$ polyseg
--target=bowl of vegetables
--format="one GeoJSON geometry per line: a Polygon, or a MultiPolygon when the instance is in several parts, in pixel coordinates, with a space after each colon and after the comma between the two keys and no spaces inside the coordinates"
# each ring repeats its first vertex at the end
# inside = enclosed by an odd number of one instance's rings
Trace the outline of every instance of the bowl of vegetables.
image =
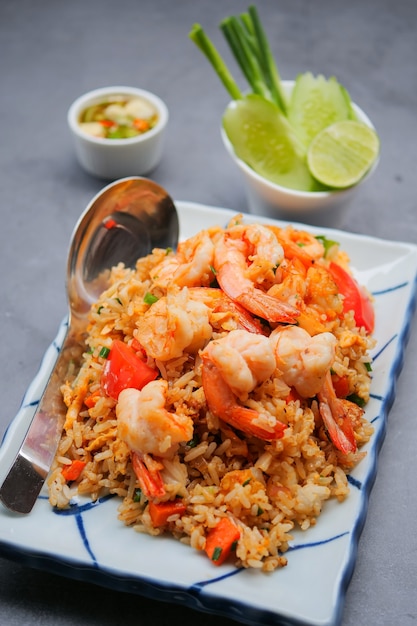
{"type": "Polygon", "coordinates": [[[310,72],[301,73],[294,81],[281,80],[269,43],[255,6],[250,6],[247,13],[225,18],[220,25],[232,52],[250,87],[249,91],[242,92],[219,53],[200,25],[195,23],[189,36],[209,60],[231,97],[222,117],[221,135],[227,151],[243,175],[250,212],[271,217],[337,227],[343,222],[344,211],[362,184],[377,168],[380,148],[379,138],[371,121],[364,111],[352,101],[346,88],[334,77],[315,76],[310,72]]]}
{"type": "Polygon", "coordinates": [[[77,98],[69,108],[67,117],[68,123],[74,142],[75,152],[82,167],[89,173],[100,178],[110,180],[136,175],[146,175],[157,166],[162,156],[164,137],[169,115],[167,107],[161,98],[150,92],[139,88],[123,86],[111,86],[93,90],[77,98]]]}

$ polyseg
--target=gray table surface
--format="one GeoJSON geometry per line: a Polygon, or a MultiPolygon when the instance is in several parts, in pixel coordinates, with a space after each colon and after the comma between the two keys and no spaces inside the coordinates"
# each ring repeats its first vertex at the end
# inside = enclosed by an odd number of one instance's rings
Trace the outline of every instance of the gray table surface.
{"type": "MultiPolygon", "coordinates": [[[[247,9],[247,3],[235,0],[112,0],[0,0],[0,248],[1,268],[0,341],[2,357],[0,383],[0,438],[17,411],[23,395],[66,312],[64,280],[67,247],[74,224],[88,202],[104,183],[84,173],[76,162],[66,124],[66,111],[73,98],[92,88],[114,84],[137,85],[157,93],[166,101],[171,114],[163,160],[151,177],[166,188],[174,198],[242,210],[247,208],[240,176],[226,154],[219,135],[219,121],[228,97],[212,71],[187,36],[192,23],[201,21],[223,51],[226,47],[217,27],[221,17],[247,9]]],[[[349,212],[344,229],[394,240],[417,243],[416,183],[417,173],[417,6],[414,0],[291,0],[259,0],[258,6],[272,42],[283,78],[290,78],[307,69],[338,77],[348,88],[354,100],[369,113],[381,136],[382,152],[379,168],[349,212]]],[[[355,570],[346,597],[342,625],[414,625],[417,619],[417,555],[415,467],[408,469],[417,448],[416,407],[417,328],[415,318],[385,439],[363,533],[360,540],[355,570]]],[[[0,623],[8,626],[27,624],[70,626],[116,625],[127,622],[139,624],[171,624],[232,625],[232,620],[105,589],[36,570],[0,557],[0,623]]]]}

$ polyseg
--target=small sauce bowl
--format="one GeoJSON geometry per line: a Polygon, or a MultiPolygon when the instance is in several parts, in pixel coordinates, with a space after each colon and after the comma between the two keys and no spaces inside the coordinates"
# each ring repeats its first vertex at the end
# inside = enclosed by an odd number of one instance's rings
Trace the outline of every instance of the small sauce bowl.
{"type": "Polygon", "coordinates": [[[159,97],[148,91],[137,88],[125,86],[111,86],[93,90],[79,97],[73,102],[68,111],[67,120],[74,142],[75,151],[81,166],[89,173],[101,179],[112,180],[132,176],[141,176],[147,174],[158,165],[162,156],[164,137],[169,115],[167,107],[159,97]],[[152,127],[141,134],[132,137],[116,138],[110,138],[94,135],[84,131],[81,123],[81,116],[87,108],[117,99],[127,99],[138,98],[155,111],[156,121],[152,127]]]}

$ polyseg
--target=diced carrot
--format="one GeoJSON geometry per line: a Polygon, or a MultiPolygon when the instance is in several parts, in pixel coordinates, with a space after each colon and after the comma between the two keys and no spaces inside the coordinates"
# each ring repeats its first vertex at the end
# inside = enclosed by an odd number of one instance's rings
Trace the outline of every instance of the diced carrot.
{"type": "Polygon", "coordinates": [[[113,126],[117,125],[116,124],[113,120],[103,119],[104,120],[100,120],[99,122],[102,126],[110,128],[113,126]]]}
{"type": "Polygon", "coordinates": [[[101,394],[100,393],[100,389],[98,389],[89,395],[84,399],[84,404],[88,407],[86,408],[90,408],[94,407],[98,400],[101,394]]]}
{"type": "Polygon", "coordinates": [[[240,538],[240,530],[233,521],[228,518],[222,518],[216,526],[210,530],[206,538],[205,551],[215,565],[221,565],[229,555],[235,543],[240,538]]]}
{"type": "Polygon", "coordinates": [[[78,479],[82,472],[86,464],[83,460],[73,460],[71,464],[63,467],[62,472],[63,476],[66,481],[73,481],[78,479]]]}
{"type": "Polygon", "coordinates": [[[140,118],[136,118],[133,122],[133,124],[137,130],[143,132],[147,131],[150,127],[150,125],[148,121],[140,118]]]}
{"type": "Polygon", "coordinates": [[[154,527],[160,527],[166,525],[168,518],[175,514],[182,514],[186,511],[186,506],[183,500],[179,500],[157,503],[150,501],[149,504],[149,513],[154,527]]]}

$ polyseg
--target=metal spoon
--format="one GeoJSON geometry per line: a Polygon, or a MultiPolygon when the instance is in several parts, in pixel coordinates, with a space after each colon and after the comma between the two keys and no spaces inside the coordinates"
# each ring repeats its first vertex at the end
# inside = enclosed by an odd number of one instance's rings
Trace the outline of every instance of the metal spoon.
{"type": "Polygon", "coordinates": [[[175,248],[178,241],[179,227],[177,211],[172,200],[165,190],[150,180],[139,177],[131,177],[116,181],[106,187],[92,199],[76,225],[70,243],[67,268],[67,290],[69,306],[69,321],[67,333],[47,385],[23,442],[0,489],[0,499],[7,508],[14,512],[26,514],[31,511],[48,474],[58,446],[65,420],[66,408],[61,397],[60,386],[64,380],[70,364],[77,366],[85,349],[84,340],[88,313],[92,304],[107,286],[110,268],[122,261],[127,267],[133,267],[137,259],[151,252],[154,247],[175,248]]]}

